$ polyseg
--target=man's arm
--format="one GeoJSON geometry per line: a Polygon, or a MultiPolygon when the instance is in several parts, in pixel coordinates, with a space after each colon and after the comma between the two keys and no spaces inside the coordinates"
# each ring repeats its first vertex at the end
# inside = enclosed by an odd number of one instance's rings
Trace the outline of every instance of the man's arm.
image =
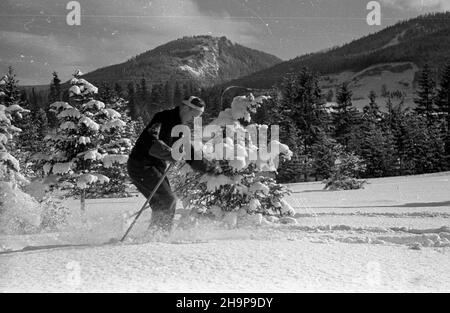
{"type": "Polygon", "coordinates": [[[146,130],[151,138],[151,145],[149,151],[148,151],[151,156],[164,160],[173,162],[177,161],[172,157],[172,148],[165,143],[159,139],[159,135],[162,123],[163,122],[159,113],[157,113],[152,120],[150,124],[150,127],[146,130]]]}

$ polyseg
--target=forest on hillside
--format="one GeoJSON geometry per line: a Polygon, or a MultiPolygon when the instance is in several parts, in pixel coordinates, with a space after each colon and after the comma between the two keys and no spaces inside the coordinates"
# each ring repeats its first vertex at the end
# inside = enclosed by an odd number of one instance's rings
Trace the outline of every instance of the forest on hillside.
{"type": "MultiPolygon", "coordinates": [[[[352,105],[352,93],[347,83],[343,83],[334,93],[335,104],[330,107],[325,100],[331,96],[320,89],[318,74],[305,68],[296,73],[286,75],[279,87],[257,93],[271,95],[256,113],[254,119],[257,123],[280,126],[280,140],[288,145],[293,152],[293,158],[283,163],[276,174],[280,182],[294,182],[329,179],[339,171],[351,177],[362,178],[430,173],[450,170],[450,62],[440,69],[425,65],[421,71],[415,100],[416,109],[409,109],[404,106],[404,96],[401,92],[385,90],[382,98],[374,90],[368,95],[367,104],[361,112],[352,105]],[[387,106],[387,111],[379,110],[382,104],[387,106]],[[437,72],[441,73],[439,79],[434,78],[437,72]]],[[[120,106],[120,112],[133,122],[133,128],[130,132],[130,139],[135,140],[154,113],[177,104],[183,97],[194,94],[203,97],[208,104],[204,123],[216,116],[219,111],[229,106],[232,95],[250,93],[246,88],[222,97],[223,90],[212,89],[204,90],[192,84],[169,83],[149,85],[143,78],[138,84],[130,83],[124,88],[119,84],[102,83],[95,98],[107,105],[120,106]]],[[[47,91],[36,92],[32,89],[27,91],[20,91],[14,71],[11,67],[2,84],[2,103],[8,105],[19,104],[30,112],[18,123],[22,131],[10,148],[12,154],[18,158],[23,168],[39,174],[32,156],[40,150],[47,134],[54,132],[58,125],[58,118],[49,108],[52,103],[65,100],[68,94],[55,72],[47,91]]]]}
{"type": "Polygon", "coordinates": [[[254,88],[269,88],[280,83],[285,74],[299,71],[304,67],[324,75],[349,71],[357,72],[378,64],[404,62],[411,62],[422,68],[426,63],[439,70],[445,65],[450,49],[450,12],[429,14],[410,20],[398,23],[379,32],[371,34],[349,43],[320,52],[303,55],[293,59],[227,83],[223,86],[236,85],[254,88]]]}

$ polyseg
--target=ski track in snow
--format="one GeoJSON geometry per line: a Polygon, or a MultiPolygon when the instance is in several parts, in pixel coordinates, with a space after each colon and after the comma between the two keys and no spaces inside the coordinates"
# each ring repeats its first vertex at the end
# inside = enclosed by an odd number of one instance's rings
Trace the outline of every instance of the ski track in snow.
{"type": "Polygon", "coordinates": [[[210,225],[188,230],[177,230],[169,239],[159,240],[143,236],[150,216],[149,212],[144,213],[131,235],[135,238],[125,244],[97,246],[113,238],[119,238],[126,226],[123,216],[124,212],[133,212],[144,202],[143,198],[89,200],[88,205],[88,225],[81,224],[76,201],[66,202],[73,213],[68,227],[59,233],[30,235],[0,235],[0,291],[76,291],[225,292],[371,291],[450,291],[450,172],[433,175],[372,179],[364,190],[331,192],[323,191],[320,183],[294,184],[290,186],[294,193],[286,199],[296,208],[296,225],[275,224],[266,226],[242,228],[231,230],[210,225]],[[54,248],[16,253],[3,253],[9,250],[16,250],[31,246],[65,245],[68,244],[88,246],[54,248]]]}

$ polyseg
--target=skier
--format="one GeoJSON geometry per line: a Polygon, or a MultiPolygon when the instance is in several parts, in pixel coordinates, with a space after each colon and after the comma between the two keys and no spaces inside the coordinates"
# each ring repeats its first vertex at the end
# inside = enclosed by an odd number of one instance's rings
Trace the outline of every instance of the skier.
{"type": "MultiPolygon", "coordinates": [[[[143,195],[148,198],[154,188],[162,177],[168,165],[167,162],[175,162],[180,161],[173,158],[171,146],[180,138],[171,137],[172,128],[177,125],[187,125],[197,117],[201,116],[205,108],[205,104],[203,100],[194,96],[190,96],[182,101],[174,108],[156,113],[152,120],[146,127],[138,139],[130,154],[127,166],[129,174],[132,182],[143,195]]],[[[168,179],[166,177],[151,200],[150,205],[152,209],[151,221],[149,227],[154,231],[159,231],[170,232],[175,214],[176,199],[175,195],[171,189],[168,179]]],[[[195,171],[206,172],[207,166],[203,160],[196,160],[192,154],[190,160],[185,160],[195,171]]],[[[194,151],[191,145],[191,153],[194,151]]]]}

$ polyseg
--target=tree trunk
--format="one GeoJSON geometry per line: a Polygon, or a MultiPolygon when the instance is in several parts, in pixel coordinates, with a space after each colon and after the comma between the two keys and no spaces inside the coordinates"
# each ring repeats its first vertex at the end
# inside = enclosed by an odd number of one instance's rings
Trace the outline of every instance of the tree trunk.
{"type": "Polygon", "coordinates": [[[85,189],[83,189],[81,195],[80,201],[81,205],[81,219],[82,223],[87,224],[86,206],[85,199],[86,201],[86,193],[85,189]]]}
{"type": "Polygon", "coordinates": [[[82,213],[85,213],[86,212],[85,208],[86,208],[85,200],[86,196],[86,192],[85,189],[83,189],[81,195],[80,201],[81,205],[81,209],[82,213]]]}

